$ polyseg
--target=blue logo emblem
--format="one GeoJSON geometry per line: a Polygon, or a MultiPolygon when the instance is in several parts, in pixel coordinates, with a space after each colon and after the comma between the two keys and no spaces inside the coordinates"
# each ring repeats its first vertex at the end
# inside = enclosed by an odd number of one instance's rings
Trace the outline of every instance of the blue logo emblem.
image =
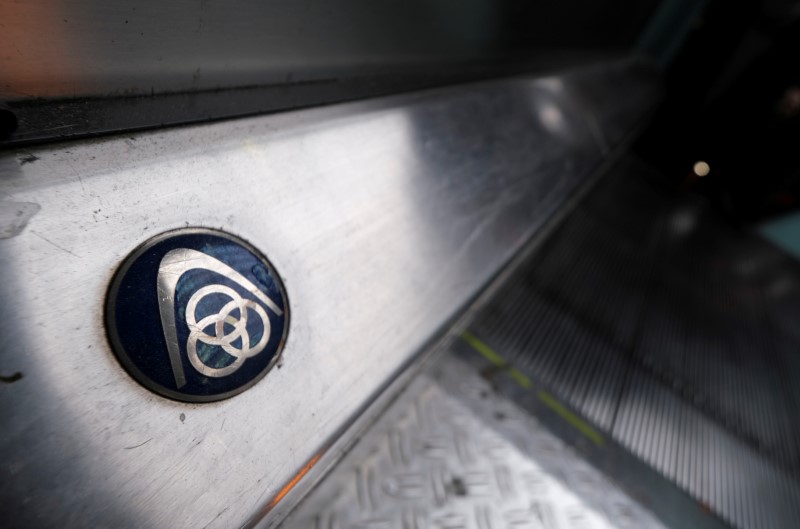
{"type": "Polygon", "coordinates": [[[182,401],[201,402],[220,400],[242,392],[257,382],[276,364],[287,337],[289,319],[287,297],[279,277],[268,261],[247,243],[220,231],[196,228],[165,233],[148,241],[127,258],[113,279],[106,306],[106,323],[113,350],[126,370],[143,385],[162,395],[182,401]]]}

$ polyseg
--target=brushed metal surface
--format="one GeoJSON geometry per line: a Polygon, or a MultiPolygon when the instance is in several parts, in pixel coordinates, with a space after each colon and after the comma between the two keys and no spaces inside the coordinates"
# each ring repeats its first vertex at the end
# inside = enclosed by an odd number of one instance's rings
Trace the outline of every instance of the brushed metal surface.
{"type": "Polygon", "coordinates": [[[650,107],[657,91],[655,82],[629,61],[542,79],[515,79],[299,112],[37,148],[0,154],[0,196],[4,201],[38,205],[22,229],[0,241],[0,441],[4,458],[0,477],[0,519],[13,527],[232,527],[278,516],[271,508],[312,467],[332,441],[510,259],[600,162],[608,147],[650,107]],[[103,302],[113,273],[130,252],[156,233],[185,226],[217,227],[247,240],[267,256],[281,275],[294,313],[281,364],[261,383],[229,400],[207,404],[182,404],[152,394],[127,375],[109,349],[103,324],[103,302]],[[618,96],[592,100],[589,93],[611,94],[614,87],[618,96]]]}
{"type": "Polygon", "coordinates": [[[380,529],[481,529],[504,528],[531,529],[664,529],[663,524],[583,459],[582,455],[563,442],[522,409],[495,393],[491,383],[474,369],[448,354],[415,379],[324,481],[287,518],[282,527],[289,529],[334,529],[356,527],[380,529]]]}

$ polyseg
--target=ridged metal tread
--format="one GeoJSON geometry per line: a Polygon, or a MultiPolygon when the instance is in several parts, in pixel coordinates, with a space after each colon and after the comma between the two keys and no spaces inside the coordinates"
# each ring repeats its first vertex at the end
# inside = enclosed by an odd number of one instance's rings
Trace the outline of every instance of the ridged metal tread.
{"type": "Polygon", "coordinates": [[[523,410],[492,391],[491,385],[470,367],[449,354],[416,378],[337,466],[286,520],[283,527],[293,529],[612,529],[664,529],[661,523],[523,410]]]}
{"type": "Polygon", "coordinates": [[[700,200],[686,196],[662,183],[648,167],[627,159],[592,192],[526,264],[522,265],[478,314],[469,330],[518,368],[533,375],[580,414],[729,523],[740,528],[800,527],[798,392],[791,380],[800,374],[800,336],[788,314],[800,314],[800,267],[767,243],[726,225],[700,200]]]}

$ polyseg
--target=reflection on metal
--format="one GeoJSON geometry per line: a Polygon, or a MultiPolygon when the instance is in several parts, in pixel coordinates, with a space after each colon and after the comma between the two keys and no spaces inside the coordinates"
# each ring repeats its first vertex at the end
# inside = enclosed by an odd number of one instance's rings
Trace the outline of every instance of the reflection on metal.
{"type": "Polygon", "coordinates": [[[698,223],[701,212],[697,206],[692,204],[688,204],[683,207],[677,208],[672,213],[668,220],[669,234],[676,237],[683,237],[688,235],[694,230],[698,223]]]}
{"type": "Polygon", "coordinates": [[[0,201],[0,239],[10,238],[20,234],[31,218],[40,210],[40,206],[36,203],[22,202],[0,201]]]}
{"type": "MultiPolygon", "coordinates": [[[[42,207],[18,236],[0,240],[0,299],[16,301],[0,304],[0,367],[4,373],[23,373],[21,380],[0,387],[0,444],[6,473],[0,481],[0,517],[10,527],[54,526],[235,527],[254,522],[313,457],[335,441],[352,439],[351,425],[388,384],[406,369],[588,179],[603,159],[604,144],[613,145],[651,108],[659,91],[653,75],[633,61],[577,69],[549,79],[521,78],[255,118],[29,149],[38,160],[22,164],[11,151],[0,156],[0,193],[10,201],[37,203],[42,207]],[[218,227],[265,253],[283,281],[291,308],[291,333],[279,362],[264,381],[230,399],[203,406],[153,396],[122,370],[107,341],[102,303],[121,261],[156,232],[188,226],[218,227]],[[533,109],[539,97],[559,107],[569,134],[553,136],[533,109]],[[557,78],[563,88],[557,94],[547,88],[557,78]]],[[[169,250],[186,247],[206,253],[202,245],[176,244],[150,259],[140,301],[154,304],[129,322],[148,320],[147,339],[164,339],[155,289],[160,261],[169,250]]],[[[298,494],[341,453],[331,448],[261,521],[271,528],[287,513],[298,494]]],[[[185,359],[186,392],[236,379],[267,358],[267,348],[225,378],[202,377],[185,359]]],[[[158,374],[162,387],[178,392],[167,352],[158,374]]],[[[276,338],[278,316],[265,305],[276,338]]],[[[196,289],[176,287],[187,303],[196,289]]],[[[224,284],[245,296],[235,281],[224,284]]],[[[223,280],[203,277],[202,286],[223,280]]]]}
{"type": "Polygon", "coordinates": [[[266,512],[268,512],[280,503],[294,488],[306,474],[313,469],[322,456],[322,452],[314,455],[310,461],[304,466],[300,470],[295,476],[291,478],[287,484],[282,488],[279,491],[271,501],[268,506],[266,512]]]}
{"type": "Polygon", "coordinates": [[[564,129],[566,125],[558,107],[552,104],[544,104],[540,110],[540,117],[544,126],[554,134],[558,134],[566,132],[564,129]]]}

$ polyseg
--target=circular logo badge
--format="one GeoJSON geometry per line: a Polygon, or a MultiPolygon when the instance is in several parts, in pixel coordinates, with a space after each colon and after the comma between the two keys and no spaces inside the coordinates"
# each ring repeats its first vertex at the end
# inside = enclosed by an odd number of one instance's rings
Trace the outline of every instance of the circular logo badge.
{"type": "Polygon", "coordinates": [[[279,277],[266,258],[248,243],[220,231],[197,228],[179,230],[162,234],[144,243],[125,260],[112,281],[106,305],[106,323],[112,348],[125,369],[144,386],[162,395],[182,401],[205,402],[224,399],[244,391],[262,378],[277,361],[286,340],[289,322],[289,308],[284,288],[279,277]]]}

